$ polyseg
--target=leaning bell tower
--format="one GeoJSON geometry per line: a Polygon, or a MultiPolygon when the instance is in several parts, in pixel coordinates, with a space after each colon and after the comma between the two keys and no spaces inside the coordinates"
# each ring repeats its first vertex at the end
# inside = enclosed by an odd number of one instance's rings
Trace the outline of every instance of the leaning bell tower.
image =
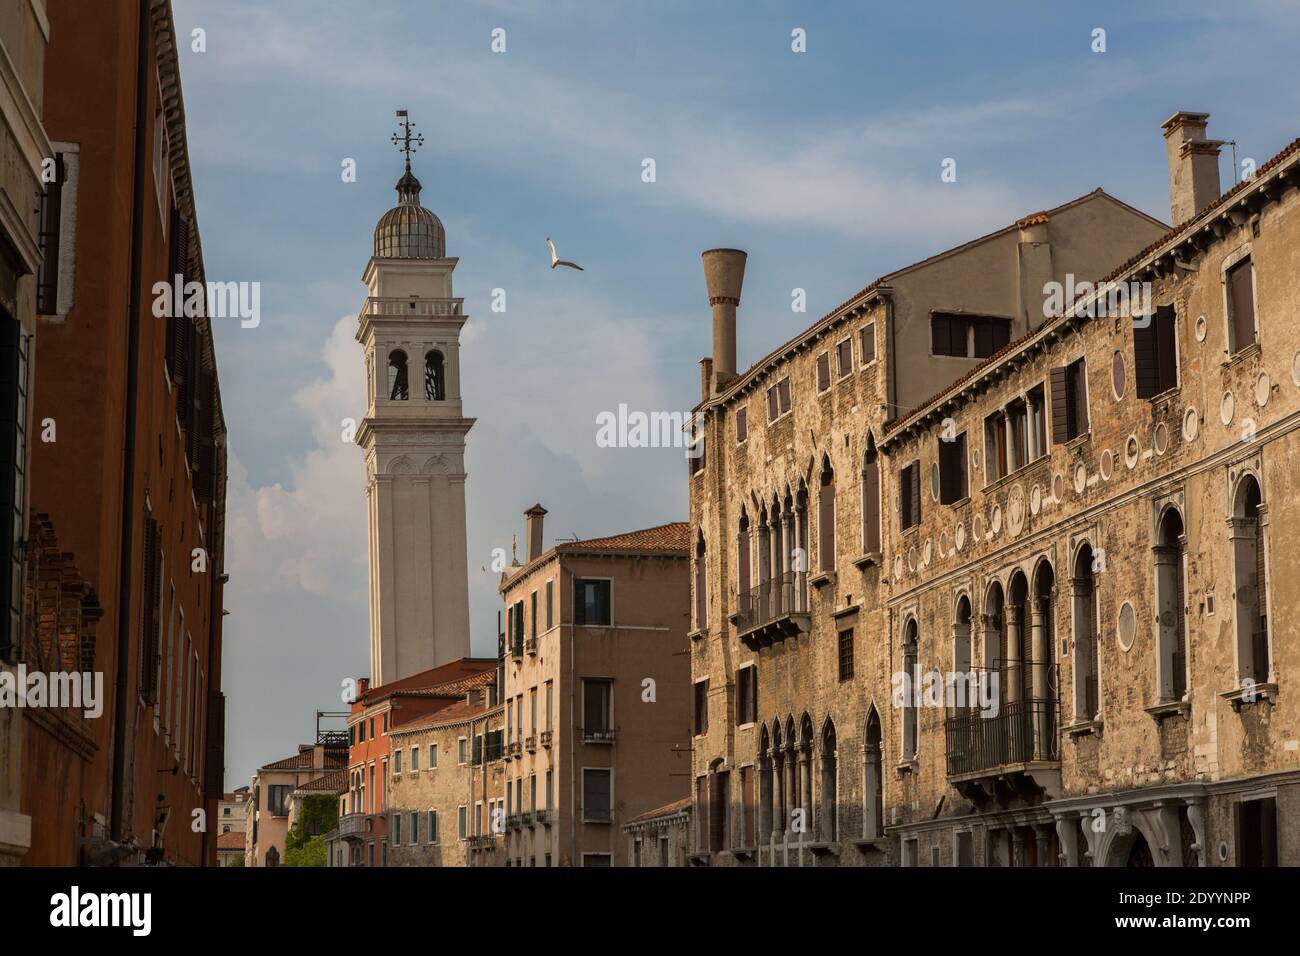
{"type": "Polygon", "coordinates": [[[411,155],[424,142],[401,110],[401,132],[392,139],[405,155],[405,171],[396,185],[398,201],[375,225],[373,252],[362,278],[368,289],[356,337],[364,351],[368,397],[366,415],[355,437],[365,456],[368,521],[371,686],[388,683],[469,655],[469,632],[464,457],[466,436],[475,421],[463,416],[460,383],[459,336],[466,319],[462,300],[454,297],[451,277],[458,260],[446,256],[444,228],[438,217],[420,203],[421,184],[411,170],[411,155]]]}

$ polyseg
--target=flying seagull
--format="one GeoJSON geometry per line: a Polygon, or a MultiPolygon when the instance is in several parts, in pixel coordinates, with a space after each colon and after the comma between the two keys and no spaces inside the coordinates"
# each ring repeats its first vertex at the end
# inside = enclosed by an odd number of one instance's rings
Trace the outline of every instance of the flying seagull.
{"type": "Polygon", "coordinates": [[[581,271],[585,271],[582,267],[571,261],[559,259],[553,241],[548,237],[546,241],[550,251],[551,257],[551,268],[553,269],[559,266],[566,266],[581,271]]]}

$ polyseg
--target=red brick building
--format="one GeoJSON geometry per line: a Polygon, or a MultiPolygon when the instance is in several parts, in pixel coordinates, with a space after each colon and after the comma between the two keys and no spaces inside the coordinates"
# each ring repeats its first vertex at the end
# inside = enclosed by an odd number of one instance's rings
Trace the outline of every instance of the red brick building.
{"type": "Polygon", "coordinates": [[[70,735],[33,715],[24,737],[23,811],[32,817],[31,848],[23,862],[41,865],[96,865],[150,861],[190,865],[216,864],[216,804],[222,793],[223,715],[221,642],[225,484],[225,435],[211,329],[207,317],[155,317],[153,286],[175,275],[206,284],[190,174],[175,33],[169,0],[95,4],[50,0],[44,119],[60,174],[45,196],[47,254],[38,337],[41,361],[30,392],[35,422],[54,421],[58,440],[32,443],[31,510],[45,514],[102,608],[87,661],[103,677],[104,713],[70,735]],[[201,810],[212,824],[199,833],[191,823],[201,810]]]}

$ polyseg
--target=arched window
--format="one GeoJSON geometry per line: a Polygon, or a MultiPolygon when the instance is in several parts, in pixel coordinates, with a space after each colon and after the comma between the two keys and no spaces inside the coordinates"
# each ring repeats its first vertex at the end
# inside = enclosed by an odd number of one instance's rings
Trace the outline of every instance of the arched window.
{"type": "Polygon", "coordinates": [[[801,716],[798,755],[798,777],[796,789],[797,799],[796,805],[802,812],[801,818],[802,832],[815,835],[816,831],[813,815],[814,810],[813,797],[813,757],[814,734],[811,718],[806,712],[801,716]]]}
{"type": "Polygon", "coordinates": [[[881,741],[882,737],[881,723],[877,712],[872,705],[867,718],[865,736],[864,826],[863,835],[865,840],[876,840],[883,838],[883,782],[881,741]]]}
{"type": "Polygon", "coordinates": [[[905,626],[903,644],[903,658],[904,670],[907,676],[905,685],[907,692],[904,702],[902,727],[903,733],[903,761],[915,760],[919,750],[918,732],[917,694],[920,674],[919,667],[919,634],[916,618],[911,618],[905,626]]]}
{"type": "Polygon", "coordinates": [[[1095,720],[1099,712],[1098,611],[1095,559],[1091,546],[1086,543],[1080,547],[1075,560],[1072,580],[1073,602],[1073,623],[1074,715],[1076,720],[1086,722],[1095,720]]]}
{"type": "Polygon", "coordinates": [[[779,718],[772,725],[771,783],[773,794],[770,840],[774,843],[780,840],[784,832],[788,813],[789,792],[785,784],[785,776],[786,764],[783,738],[779,718]]]}
{"type": "Polygon", "coordinates": [[[954,620],[953,651],[953,671],[959,687],[964,688],[968,698],[957,703],[967,708],[972,708],[978,706],[978,687],[968,678],[972,673],[972,616],[970,600],[963,594],[958,601],[954,620]]]}
{"type": "Polygon", "coordinates": [[[1037,567],[1034,574],[1033,602],[1029,613],[1029,693],[1031,721],[1033,731],[1031,759],[1057,760],[1057,686],[1054,656],[1054,570],[1049,562],[1044,559],[1037,567]]]}
{"type": "Polygon", "coordinates": [[[818,839],[825,842],[835,842],[838,838],[837,773],[837,747],[835,727],[831,719],[827,718],[821,735],[820,790],[821,795],[818,824],[818,839]]]}
{"type": "Polygon", "coordinates": [[[820,489],[818,505],[818,516],[819,567],[824,573],[835,569],[835,492],[834,473],[828,458],[824,458],[820,481],[820,489]]]}
{"type": "Polygon", "coordinates": [[[748,599],[748,593],[751,587],[750,556],[751,545],[750,538],[750,522],[746,511],[742,507],[737,536],[737,585],[742,604],[748,599]]]}
{"type": "Polygon", "coordinates": [[[1182,701],[1187,689],[1186,631],[1185,625],[1184,524],[1178,509],[1170,507],[1162,516],[1155,548],[1158,648],[1157,669],[1159,702],[1182,701]]]}
{"type": "Polygon", "coordinates": [[[279,866],[280,855],[278,850],[274,845],[267,850],[265,857],[266,867],[270,868],[279,866]]]}
{"type": "Polygon", "coordinates": [[[1238,645],[1239,679],[1265,683],[1270,679],[1270,653],[1268,629],[1263,508],[1260,488],[1255,478],[1248,473],[1238,485],[1231,524],[1234,549],[1236,613],[1238,645]]]}
{"type": "Polygon", "coordinates": [[[769,732],[766,725],[761,725],[758,754],[759,772],[759,799],[757,840],[761,842],[772,834],[774,813],[774,767],[769,732]]]}
{"type": "Polygon", "coordinates": [[[695,605],[696,627],[699,631],[707,629],[708,620],[707,585],[707,553],[703,535],[700,533],[697,540],[696,553],[695,580],[695,605]]]}
{"type": "Polygon", "coordinates": [[[867,449],[864,456],[862,475],[863,547],[866,554],[877,553],[881,551],[880,532],[880,475],[874,438],[869,434],[867,440],[867,449]]]}
{"type": "Polygon", "coordinates": [[[388,357],[389,386],[390,400],[409,400],[409,386],[407,354],[403,351],[398,349],[392,351],[388,357]]]}
{"type": "Polygon", "coordinates": [[[430,350],[425,357],[425,378],[424,383],[426,400],[435,401],[442,401],[446,398],[444,367],[444,361],[442,353],[437,350],[430,350]]]}

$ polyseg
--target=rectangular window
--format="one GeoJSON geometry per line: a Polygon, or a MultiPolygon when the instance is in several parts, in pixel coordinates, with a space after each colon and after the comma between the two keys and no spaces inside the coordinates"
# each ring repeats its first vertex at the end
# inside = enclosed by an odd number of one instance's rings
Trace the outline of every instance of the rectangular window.
{"type": "Polygon", "coordinates": [[[742,407],[737,409],[735,417],[736,426],[737,444],[744,443],[747,439],[747,407],[742,407]]]}
{"type": "Polygon", "coordinates": [[[357,725],[358,729],[358,743],[364,743],[366,739],[366,721],[363,720],[357,725]]]}
{"type": "Polygon", "coordinates": [[[545,809],[550,810],[553,806],[552,800],[553,786],[552,770],[548,769],[545,776],[545,809]]]}
{"type": "Polygon", "coordinates": [[[708,733],[708,687],[709,681],[705,679],[694,683],[694,736],[700,736],[708,733]]]}
{"type": "Polygon", "coordinates": [[[956,865],[960,867],[974,867],[973,836],[970,830],[956,832],[956,865]]]}
{"type": "Polygon", "coordinates": [[[740,769],[741,804],[742,816],[742,841],[744,846],[749,847],[755,846],[756,829],[754,790],[754,769],[751,765],[740,769]]]}
{"type": "Polygon", "coordinates": [[[1041,384],[1029,390],[1026,399],[1028,410],[1028,419],[1029,461],[1035,461],[1047,454],[1045,396],[1044,389],[1041,384]]]}
{"type": "Polygon", "coordinates": [[[400,774],[402,771],[402,750],[395,750],[393,756],[393,768],[394,774],[400,774]]]}
{"type": "Polygon", "coordinates": [[[710,811],[709,817],[710,845],[713,850],[727,849],[731,845],[728,838],[729,784],[729,771],[720,771],[710,775],[712,790],[709,803],[710,811]]]}
{"type": "Polygon", "coordinates": [[[1134,375],[1138,398],[1149,399],[1177,386],[1177,350],[1175,333],[1176,311],[1174,305],[1158,306],[1154,314],[1148,317],[1148,324],[1142,328],[1135,324],[1133,330],[1134,360],[1134,375]]]}
{"type": "Polygon", "coordinates": [[[574,622],[578,625],[608,626],[612,625],[611,606],[611,592],[612,582],[607,580],[574,579],[574,622]]]}
{"type": "Polygon", "coordinates": [[[709,817],[708,793],[706,776],[700,776],[696,778],[695,795],[695,812],[694,816],[696,835],[697,850],[701,852],[708,852],[709,848],[708,836],[709,829],[705,822],[709,817]]]}
{"type": "Polygon", "coordinates": [[[552,730],[553,694],[553,681],[548,680],[545,685],[545,706],[546,730],[552,730]]]}
{"type": "Polygon", "coordinates": [[[899,474],[900,529],[905,531],[920,524],[921,518],[920,464],[918,459],[902,469],[899,474]]]}
{"type": "Polygon", "coordinates": [[[790,411],[791,405],[791,396],[788,375],[768,388],[767,394],[769,423],[790,411]]]}
{"type": "Polygon", "coordinates": [[[864,366],[874,361],[876,356],[875,323],[871,322],[864,326],[860,333],[860,361],[864,366]]]}
{"type": "Polygon", "coordinates": [[[582,681],[583,721],[583,734],[607,733],[612,730],[612,682],[604,679],[584,679],[582,681]]]}
{"type": "Polygon", "coordinates": [[[757,668],[753,666],[745,666],[736,671],[737,689],[737,723],[741,725],[757,722],[757,668]]]}
{"type": "Polygon", "coordinates": [[[427,840],[430,844],[436,844],[438,841],[438,818],[436,810],[429,810],[427,816],[427,832],[426,836],[427,840]]]}
{"type": "Polygon", "coordinates": [[[931,316],[932,340],[932,354],[968,358],[988,358],[1007,345],[1010,340],[1011,320],[999,317],[936,313],[931,316]]]}
{"type": "Polygon", "coordinates": [[[538,595],[536,591],[532,591],[530,595],[530,616],[529,620],[530,638],[535,641],[538,635],[537,622],[538,624],[538,595]]]}
{"type": "Polygon", "coordinates": [[[288,803],[289,797],[293,790],[293,785],[272,784],[267,787],[268,799],[268,808],[272,816],[288,816],[288,803]]]}
{"type": "Polygon", "coordinates": [[[410,826],[411,830],[410,837],[410,841],[411,845],[417,845],[419,842],[419,822],[420,816],[418,812],[412,811],[410,814],[410,826]]]}
{"type": "Polygon", "coordinates": [[[829,353],[824,352],[817,356],[816,365],[817,387],[818,392],[823,392],[829,389],[831,377],[830,372],[830,364],[829,353]]]}
{"type": "Polygon", "coordinates": [[[849,629],[839,632],[838,639],[839,678],[841,682],[852,679],[854,671],[854,653],[853,630],[849,629]]]}
{"type": "Polygon", "coordinates": [[[846,339],[839,343],[836,350],[837,362],[837,372],[839,377],[843,377],[851,373],[853,368],[852,349],[851,339],[846,339]]]}
{"type": "Polygon", "coordinates": [[[530,773],[529,779],[530,811],[536,811],[537,807],[537,785],[535,773],[530,773]]]}
{"type": "Polygon", "coordinates": [[[411,771],[417,771],[420,769],[419,764],[419,758],[420,750],[418,746],[411,749],[410,767],[411,771]]]}
{"type": "Polygon", "coordinates": [[[429,769],[437,769],[438,763],[438,744],[429,744],[429,750],[428,761],[429,769]]]}
{"type": "Polygon", "coordinates": [[[966,433],[964,432],[949,440],[940,439],[938,450],[940,474],[940,503],[951,504],[964,500],[968,495],[966,433]]]}
{"type": "Polygon", "coordinates": [[[1255,312],[1253,280],[1253,266],[1251,258],[1246,258],[1234,265],[1227,273],[1225,278],[1228,288],[1228,305],[1230,318],[1229,333],[1229,351],[1234,354],[1255,343],[1257,335],[1255,312]]]}
{"type": "Polygon", "coordinates": [[[464,765],[467,761],[467,738],[461,736],[458,740],[458,765],[464,765]]]}
{"type": "Polygon", "coordinates": [[[531,732],[535,735],[538,731],[538,702],[537,687],[532,687],[529,692],[530,713],[531,718],[530,723],[531,732]]]}
{"type": "Polygon", "coordinates": [[[1067,366],[1051,370],[1053,441],[1058,444],[1064,444],[1089,431],[1085,359],[1081,358],[1067,366]]]}
{"type": "Polygon", "coordinates": [[[402,841],[402,817],[400,813],[393,813],[392,818],[393,846],[399,846],[402,841]]]}
{"type": "Polygon", "coordinates": [[[1007,463],[1007,450],[1006,417],[1004,411],[997,411],[985,418],[985,456],[986,482],[991,483],[999,480],[1008,474],[1007,463]]]}
{"type": "Polygon", "coordinates": [[[583,796],[582,817],[583,821],[602,822],[610,822],[612,814],[612,771],[608,769],[583,768],[583,796]]]}
{"type": "Polygon", "coordinates": [[[963,320],[959,317],[942,314],[931,315],[932,344],[931,349],[933,355],[967,357],[966,327],[963,320]]]}
{"type": "Polygon", "coordinates": [[[468,806],[462,805],[458,807],[458,837],[461,841],[467,839],[468,833],[468,806]]]}
{"type": "Polygon", "coordinates": [[[553,627],[553,613],[554,607],[553,603],[554,589],[554,579],[546,581],[545,592],[546,622],[546,627],[548,631],[553,627]]]}
{"type": "Polygon", "coordinates": [[[484,739],[482,734],[475,734],[472,739],[471,752],[471,766],[479,766],[483,761],[483,749],[484,739]]]}

